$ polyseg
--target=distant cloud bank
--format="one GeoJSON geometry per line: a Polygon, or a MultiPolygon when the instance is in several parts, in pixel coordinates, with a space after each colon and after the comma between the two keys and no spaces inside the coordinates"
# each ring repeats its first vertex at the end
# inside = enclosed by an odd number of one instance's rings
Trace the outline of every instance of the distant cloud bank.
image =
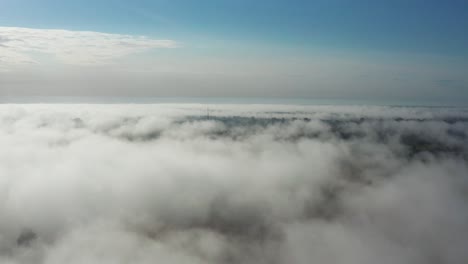
{"type": "Polygon", "coordinates": [[[77,31],[54,29],[39,29],[12,27],[0,27],[0,67],[15,65],[35,64],[39,63],[38,56],[44,54],[62,63],[74,65],[89,65],[106,63],[113,59],[148,50],[158,48],[173,48],[178,46],[177,42],[170,40],[158,40],[143,36],[137,36],[105,33],[89,31],[77,31]]]}
{"type": "Polygon", "coordinates": [[[182,104],[176,105],[4,105],[0,106],[0,262],[9,264],[110,263],[160,263],[189,264],[197,263],[350,264],[413,264],[466,263],[468,238],[463,232],[468,229],[468,139],[468,108],[377,107],[363,106],[211,105],[182,104]]]}

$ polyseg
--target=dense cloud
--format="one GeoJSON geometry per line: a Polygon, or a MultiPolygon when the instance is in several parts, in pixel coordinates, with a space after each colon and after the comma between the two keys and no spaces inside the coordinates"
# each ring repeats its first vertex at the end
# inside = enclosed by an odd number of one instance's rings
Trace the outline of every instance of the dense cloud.
{"type": "Polygon", "coordinates": [[[189,105],[0,105],[0,263],[7,263],[251,263],[352,263],[361,264],[384,263],[467,263],[468,197],[468,110],[460,108],[429,108],[251,105],[189,105]]]}

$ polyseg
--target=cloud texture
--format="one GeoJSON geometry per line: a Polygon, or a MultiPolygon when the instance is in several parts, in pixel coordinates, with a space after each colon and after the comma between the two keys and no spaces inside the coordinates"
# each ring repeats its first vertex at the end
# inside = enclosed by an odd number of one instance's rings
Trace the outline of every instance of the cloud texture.
{"type": "Polygon", "coordinates": [[[0,262],[5,263],[202,263],[351,263],[360,264],[383,263],[467,263],[468,238],[463,232],[468,229],[468,178],[467,151],[468,111],[460,108],[430,108],[228,105],[211,105],[208,114],[205,106],[191,105],[0,105],[0,255],[0,262]]]}
{"type": "Polygon", "coordinates": [[[105,63],[113,59],[155,48],[172,48],[177,46],[176,42],[171,40],[157,40],[142,36],[136,36],[104,33],[89,31],[78,31],[51,29],[40,29],[9,27],[0,27],[0,67],[5,66],[35,64],[40,63],[35,57],[40,54],[50,56],[62,63],[73,65],[92,65],[105,63]]]}

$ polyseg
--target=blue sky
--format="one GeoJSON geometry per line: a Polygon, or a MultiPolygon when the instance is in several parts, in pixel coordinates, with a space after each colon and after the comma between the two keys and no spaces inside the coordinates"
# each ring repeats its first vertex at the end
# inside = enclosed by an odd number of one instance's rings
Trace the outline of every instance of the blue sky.
{"type": "MultiPolygon", "coordinates": [[[[142,35],[155,40],[171,40],[178,43],[169,49],[149,49],[144,51],[119,53],[118,63],[127,64],[132,61],[135,68],[147,68],[151,61],[164,61],[172,73],[181,65],[185,67],[195,60],[199,63],[184,72],[202,69],[206,72],[196,72],[208,76],[213,69],[227,68],[222,74],[231,76],[240,73],[246,64],[253,68],[272,64],[279,65],[271,72],[283,72],[285,76],[300,75],[302,79],[288,82],[292,86],[290,97],[340,97],[339,81],[332,84],[334,78],[342,78],[342,85],[369,87],[356,89],[355,97],[380,97],[384,99],[393,93],[389,89],[397,90],[398,95],[394,99],[409,97],[413,100],[425,91],[421,86],[446,87],[449,92],[442,94],[448,98],[459,98],[460,94],[468,97],[466,90],[467,80],[463,77],[468,70],[465,62],[468,57],[468,2],[461,0],[438,1],[434,0],[395,0],[391,1],[367,0],[323,0],[311,1],[295,0],[257,1],[239,0],[235,1],[215,0],[187,1],[177,0],[130,1],[118,0],[85,1],[31,0],[0,0],[0,27],[12,27],[36,29],[62,29],[74,32],[87,31],[137,36],[142,35]],[[355,65],[362,65],[362,71],[352,78],[347,74],[347,66],[351,71],[355,65]],[[355,81],[358,76],[370,76],[371,81],[355,81]],[[404,78],[416,80],[410,85],[400,83],[404,78]],[[312,69],[310,75],[315,77],[308,80],[302,75],[309,75],[307,68],[312,69]],[[405,86],[411,86],[411,94],[404,94],[405,86]],[[239,65],[234,71],[229,71],[230,65],[239,65]],[[382,83],[381,88],[375,88],[379,83],[379,75],[382,83]],[[338,76],[331,77],[334,68],[338,76]],[[306,87],[312,87],[309,94],[306,87]],[[379,95],[378,89],[385,90],[379,95]],[[325,65],[322,69],[318,61],[325,65]]],[[[223,96],[222,92],[211,94],[207,87],[200,96],[223,96]]],[[[432,99],[440,98],[442,92],[427,91],[432,99]]],[[[200,79],[196,86],[205,87],[212,85],[200,79]]],[[[268,68],[261,72],[254,73],[257,77],[268,75],[268,68]]],[[[273,90],[273,96],[289,96],[286,91],[279,93],[273,90]]],[[[251,82],[238,80],[240,85],[256,86],[251,82]]],[[[351,96],[350,88],[342,93],[344,98],[351,96]]],[[[226,96],[250,96],[227,92],[226,96]]],[[[263,82],[262,87],[276,81],[271,79],[263,82]]],[[[158,72],[166,72],[163,65],[158,65],[158,72]]],[[[152,91],[148,95],[159,95],[158,91],[152,91]]],[[[55,82],[57,78],[43,73],[55,82]]],[[[180,95],[196,95],[180,91],[180,95]]],[[[3,85],[14,86],[11,80],[3,85]]],[[[263,93],[259,91],[252,96],[258,96],[263,93]]],[[[21,93],[28,93],[24,86],[21,93]]],[[[36,53],[33,58],[38,62],[36,53]]],[[[28,74],[37,75],[37,71],[28,74]]],[[[161,95],[170,94],[162,91],[161,95]]]]}
{"type": "Polygon", "coordinates": [[[117,0],[85,1],[29,0],[1,0],[0,23],[4,26],[17,26],[47,28],[58,28],[132,34],[138,34],[187,40],[204,38],[211,39],[234,39],[243,41],[264,42],[275,41],[275,44],[302,46],[313,48],[317,47],[406,52],[423,52],[441,54],[468,55],[468,35],[466,31],[468,24],[468,2],[461,0],[438,1],[406,0],[381,1],[377,0],[320,0],[316,1],[304,0],[257,1],[243,0],[233,1],[217,0],[185,1],[179,0],[133,1],[117,0]]]}

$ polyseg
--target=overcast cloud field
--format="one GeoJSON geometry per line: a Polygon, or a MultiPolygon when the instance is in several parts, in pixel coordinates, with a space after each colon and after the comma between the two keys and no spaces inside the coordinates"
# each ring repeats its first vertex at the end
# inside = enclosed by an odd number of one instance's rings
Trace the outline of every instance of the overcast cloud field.
{"type": "Polygon", "coordinates": [[[139,105],[2,104],[0,112],[0,263],[10,264],[141,263],[256,263],[386,264],[403,263],[422,264],[467,263],[468,227],[468,108],[444,108],[357,106],[218,105],[176,104],[139,105]]]}

